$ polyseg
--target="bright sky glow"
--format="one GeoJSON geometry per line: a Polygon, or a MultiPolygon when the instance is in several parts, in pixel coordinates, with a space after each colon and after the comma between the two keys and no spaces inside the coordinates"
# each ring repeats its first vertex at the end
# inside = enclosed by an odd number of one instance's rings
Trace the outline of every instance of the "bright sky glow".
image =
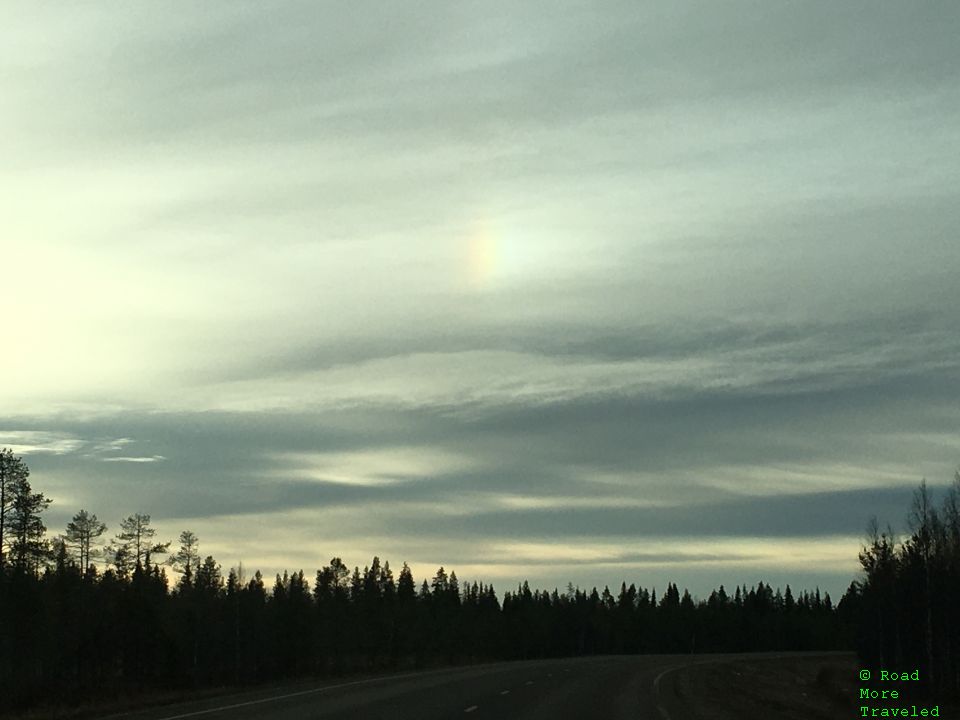
{"type": "Polygon", "coordinates": [[[127,3],[7,5],[0,10],[0,277],[0,442],[27,456],[36,486],[55,498],[47,522],[56,533],[81,506],[116,526],[131,512],[149,512],[166,539],[191,528],[223,565],[312,571],[336,555],[361,568],[375,553],[426,575],[440,565],[507,586],[526,578],[543,586],[678,582],[695,592],[760,580],[842,591],[857,570],[858,539],[872,513],[898,526],[920,478],[942,487],[960,462],[960,240],[960,84],[956,71],[960,8],[956,3],[630,2],[604,5],[524,3],[383,4],[207,2],[178,9],[127,3]]]}

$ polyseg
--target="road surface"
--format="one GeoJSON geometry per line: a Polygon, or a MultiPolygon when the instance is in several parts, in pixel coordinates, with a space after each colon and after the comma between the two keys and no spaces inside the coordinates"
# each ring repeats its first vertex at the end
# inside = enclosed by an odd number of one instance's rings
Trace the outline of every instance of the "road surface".
{"type": "Polygon", "coordinates": [[[603,718],[607,720],[694,720],[672,684],[678,670],[696,663],[732,662],[739,656],[661,656],[614,656],[501,663],[396,675],[371,679],[277,688],[111,716],[111,720],[261,720],[449,720],[456,717],[466,720],[550,720],[603,718]]]}

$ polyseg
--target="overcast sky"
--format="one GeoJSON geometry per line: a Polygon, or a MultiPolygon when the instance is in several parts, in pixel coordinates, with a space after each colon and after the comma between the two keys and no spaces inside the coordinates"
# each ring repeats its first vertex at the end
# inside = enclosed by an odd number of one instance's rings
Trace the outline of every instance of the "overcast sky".
{"type": "Polygon", "coordinates": [[[54,498],[46,522],[57,533],[80,507],[96,513],[116,531],[121,516],[148,512],[166,540],[189,528],[224,566],[312,572],[336,555],[361,568],[375,555],[413,567],[418,582],[441,565],[504,591],[526,577],[540,587],[679,583],[701,596],[718,584],[767,582],[841,592],[856,574],[859,543],[870,514],[901,527],[912,490],[923,477],[943,488],[960,462],[960,51],[960,4],[943,2],[484,2],[17,3],[0,6],[0,312],[0,442],[25,455],[35,487],[54,498]]]}

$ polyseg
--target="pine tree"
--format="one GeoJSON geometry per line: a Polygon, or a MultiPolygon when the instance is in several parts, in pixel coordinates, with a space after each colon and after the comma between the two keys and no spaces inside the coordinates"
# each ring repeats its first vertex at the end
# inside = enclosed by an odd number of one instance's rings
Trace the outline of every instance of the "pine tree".
{"type": "Polygon", "coordinates": [[[136,513],[121,521],[121,528],[109,550],[119,575],[123,577],[129,576],[137,567],[144,569],[148,566],[152,555],[157,554],[165,554],[168,550],[170,543],[156,543],[152,541],[156,533],[155,529],[150,526],[151,519],[149,514],[136,513]]]}
{"type": "Polygon", "coordinates": [[[212,556],[207,556],[203,562],[197,569],[194,587],[200,592],[213,596],[217,595],[223,590],[223,581],[220,564],[219,566],[212,556]]]}
{"type": "Polygon", "coordinates": [[[106,524],[99,521],[95,514],[91,515],[85,510],[81,509],[67,525],[65,536],[66,542],[73,546],[77,554],[78,566],[83,574],[87,571],[93,558],[100,553],[95,546],[99,538],[107,528],[106,524]]]}
{"type": "Polygon", "coordinates": [[[4,447],[0,452],[0,571],[5,566],[7,554],[13,542],[10,529],[15,493],[15,487],[21,480],[25,481],[29,475],[29,470],[21,457],[14,456],[12,449],[4,447]]]}
{"type": "Polygon", "coordinates": [[[6,533],[9,537],[8,545],[10,559],[13,566],[22,571],[37,572],[43,562],[50,556],[49,545],[44,538],[46,528],[42,520],[41,513],[49,507],[51,501],[41,493],[34,493],[28,480],[28,472],[21,471],[13,475],[7,489],[11,496],[10,509],[8,513],[6,533]]]}
{"type": "Polygon", "coordinates": [[[200,566],[199,545],[199,538],[191,531],[185,530],[180,533],[179,539],[180,545],[179,551],[170,556],[167,562],[177,571],[184,574],[185,577],[193,577],[197,572],[200,566]]]}

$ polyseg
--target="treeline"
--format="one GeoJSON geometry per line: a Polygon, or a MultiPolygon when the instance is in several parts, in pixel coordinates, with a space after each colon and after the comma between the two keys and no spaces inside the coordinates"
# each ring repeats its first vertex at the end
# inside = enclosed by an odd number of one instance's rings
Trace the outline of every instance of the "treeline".
{"type": "Polygon", "coordinates": [[[844,599],[857,623],[856,639],[858,651],[866,666],[919,670],[921,681],[931,695],[943,697],[960,695],[960,544],[960,474],[959,470],[940,507],[935,507],[925,481],[915,493],[908,518],[910,535],[900,543],[889,526],[882,532],[875,518],[870,524],[867,544],[859,555],[866,579],[851,584],[844,599]]]}
{"type": "Polygon", "coordinates": [[[157,541],[148,514],[126,517],[112,541],[105,541],[106,525],[85,510],[76,514],[62,535],[48,539],[41,514],[50,502],[29,487],[27,466],[7,450],[0,454],[4,508],[0,553],[0,680],[7,708],[25,707],[41,699],[69,702],[151,690],[249,683],[292,676],[430,666],[478,661],[608,653],[679,653],[724,651],[837,649],[851,646],[843,608],[835,609],[829,595],[775,589],[764,583],[727,592],[722,586],[700,601],[671,583],[662,593],[623,583],[617,592],[567,588],[564,592],[532,590],[526,582],[499,598],[492,585],[463,582],[442,568],[418,585],[406,563],[395,576],[390,564],[375,557],[367,567],[349,569],[338,557],[309,577],[301,571],[281,575],[268,584],[258,571],[247,579],[241,567],[224,572],[211,555],[201,560],[197,535],[185,530],[176,551],[157,541]]]}

